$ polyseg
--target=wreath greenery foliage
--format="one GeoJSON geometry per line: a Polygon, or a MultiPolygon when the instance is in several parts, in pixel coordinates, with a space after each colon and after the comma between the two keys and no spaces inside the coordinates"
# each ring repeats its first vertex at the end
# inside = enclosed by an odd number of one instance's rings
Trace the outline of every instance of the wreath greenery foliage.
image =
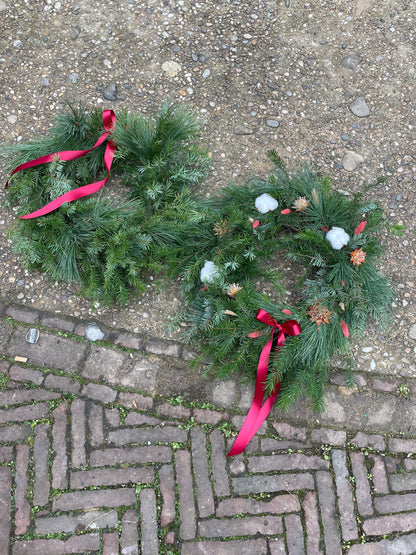
{"type": "MultiPolygon", "coordinates": [[[[190,111],[182,106],[165,105],[155,117],[147,118],[123,111],[117,114],[116,125],[109,138],[118,144],[112,170],[127,188],[120,189],[110,198],[106,190],[95,196],[63,204],[60,209],[36,219],[18,220],[10,232],[15,252],[21,255],[23,263],[27,268],[45,271],[57,280],[76,281],[82,284],[82,293],[93,299],[124,304],[133,288],[140,290],[145,288],[144,275],[148,272],[156,272],[160,267],[154,252],[175,239],[175,229],[164,224],[163,211],[183,189],[192,187],[202,180],[209,166],[209,159],[206,152],[194,144],[199,134],[199,125],[190,111]]],[[[16,209],[17,216],[31,213],[62,194],[89,183],[104,173],[103,157],[105,145],[101,145],[82,158],[68,162],[58,160],[23,171],[13,175],[7,202],[16,209]]],[[[70,111],[57,116],[55,124],[46,137],[23,144],[12,145],[3,148],[2,153],[6,158],[8,171],[21,164],[44,155],[65,150],[90,149],[104,129],[100,111],[96,110],[91,113],[82,107],[71,107],[70,111]]]]}
{"type": "MultiPolygon", "coordinates": [[[[145,272],[164,268],[166,279],[180,279],[185,307],[173,323],[182,327],[184,340],[198,347],[201,356],[193,363],[202,361],[222,378],[234,372],[251,376],[256,372],[260,352],[270,334],[270,328],[256,320],[257,310],[264,309],[279,323],[295,318],[302,332],[295,337],[288,337],[279,350],[273,349],[265,389],[270,393],[278,382],[282,384],[278,402],[284,409],[305,394],[317,409],[322,408],[323,395],[332,357],[337,354],[347,359],[347,380],[352,381],[352,361],[349,336],[362,334],[370,318],[387,323],[394,294],[390,282],[376,270],[382,253],[378,233],[385,224],[380,206],[364,199],[365,193],[347,196],[335,191],[330,180],[306,169],[296,173],[288,172],[276,152],[269,152],[275,168],[267,180],[253,179],[244,186],[231,185],[212,198],[198,199],[190,190],[203,180],[209,165],[208,153],[195,144],[199,131],[198,124],[189,111],[182,107],[164,106],[158,116],[148,119],[121,111],[110,137],[117,145],[114,169],[127,189],[130,201],[99,196],[77,200],[39,219],[18,221],[11,231],[14,247],[27,267],[42,269],[57,279],[81,281],[85,295],[108,302],[125,302],[132,288],[143,289],[145,272]],[[274,254],[280,250],[305,269],[298,282],[297,298],[290,307],[285,300],[280,274],[272,269],[274,254]],[[265,208],[255,208],[263,199],[272,204],[265,208]]],[[[69,162],[56,161],[14,175],[8,202],[17,208],[18,215],[30,212],[69,190],[89,182],[102,172],[103,145],[80,160],[69,162]]],[[[102,131],[101,113],[72,108],[69,114],[60,115],[47,137],[27,144],[2,149],[9,161],[8,169],[46,153],[90,147],[102,131]]]]}

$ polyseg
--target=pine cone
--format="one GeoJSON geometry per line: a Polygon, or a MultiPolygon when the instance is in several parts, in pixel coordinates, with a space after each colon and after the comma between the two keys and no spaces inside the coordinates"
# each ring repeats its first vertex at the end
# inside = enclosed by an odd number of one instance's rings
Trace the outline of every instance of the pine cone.
{"type": "Polygon", "coordinates": [[[320,302],[315,305],[310,306],[307,312],[312,322],[316,322],[318,326],[324,323],[329,323],[329,319],[331,312],[325,307],[320,305],[320,302]]]}
{"type": "Polygon", "coordinates": [[[366,253],[360,248],[358,249],[356,249],[350,253],[350,263],[351,261],[353,265],[359,266],[361,263],[365,262],[366,253]]]}

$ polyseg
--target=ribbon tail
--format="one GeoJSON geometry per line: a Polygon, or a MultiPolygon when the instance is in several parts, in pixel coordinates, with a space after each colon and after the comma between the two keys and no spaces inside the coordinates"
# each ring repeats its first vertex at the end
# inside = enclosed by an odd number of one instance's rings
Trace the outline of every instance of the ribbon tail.
{"type": "Polygon", "coordinates": [[[110,171],[116,147],[114,143],[109,142],[107,144],[104,156],[104,162],[107,172],[107,177],[103,180],[74,189],[58,197],[38,210],[24,216],[21,216],[20,219],[30,219],[39,217],[47,214],[59,208],[63,203],[72,201],[93,194],[102,188],[107,182],[110,176],[110,171]]]}

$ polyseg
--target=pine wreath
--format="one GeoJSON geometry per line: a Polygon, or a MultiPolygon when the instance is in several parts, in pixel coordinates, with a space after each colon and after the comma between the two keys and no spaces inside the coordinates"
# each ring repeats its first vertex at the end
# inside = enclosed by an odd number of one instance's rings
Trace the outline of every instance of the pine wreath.
{"type": "MultiPolygon", "coordinates": [[[[57,280],[76,281],[82,284],[82,293],[91,298],[111,302],[125,303],[131,290],[145,288],[143,275],[160,267],[153,252],[175,239],[175,229],[164,225],[163,211],[184,189],[191,188],[202,180],[209,165],[209,158],[204,150],[195,145],[199,132],[199,124],[189,110],[182,106],[172,106],[165,104],[155,117],[148,118],[122,111],[116,115],[116,123],[107,139],[117,145],[112,172],[125,187],[106,186],[98,194],[64,204],[57,210],[38,218],[17,221],[10,234],[15,252],[21,255],[23,263],[27,268],[45,271],[57,280]]],[[[106,145],[102,144],[81,158],[64,162],[57,156],[49,163],[26,169],[12,176],[7,203],[14,207],[18,216],[34,212],[59,196],[81,187],[102,176],[104,172],[103,159],[106,145]]],[[[51,153],[89,149],[104,131],[101,111],[90,112],[84,107],[71,107],[69,111],[58,115],[47,136],[27,143],[3,147],[2,154],[6,159],[9,172],[15,167],[51,153]]]]}
{"type": "MultiPolygon", "coordinates": [[[[191,189],[203,180],[209,165],[208,153],[195,144],[200,127],[187,108],[165,105],[157,116],[148,119],[123,111],[117,117],[108,139],[117,145],[112,172],[124,186],[122,195],[116,187],[105,187],[100,194],[71,202],[38,219],[18,220],[10,233],[16,250],[26,266],[48,272],[55,279],[81,282],[85,295],[108,302],[125,302],[132,288],[144,288],[144,273],[164,269],[166,279],[180,279],[185,303],[174,323],[182,327],[184,340],[196,346],[200,353],[198,360],[224,378],[234,372],[252,377],[267,358],[263,389],[272,396],[280,386],[278,405],[285,409],[302,396],[309,397],[316,409],[323,409],[323,393],[333,355],[345,356],[348,380],[352,382],[352,360],[349,336],[362,334],[370,318],[387,324],[394,295],[392,284],[376,270],[382,251],[377,234],[385,225],[382,210],[376,203],[365,201],[365,192],[348,197],[334,190],[331,181],[306,169],[295,174],[287,171],[275,151],[269,153],[275,168],[267,180],[253,179],[244,186],[231,185],[212,198],[198,199],[191,189]],[[281,275],[270,266],[278,250],[305,268],[297,289],[297,299],[291,307],[284,301],[281,275]]],[[[88,183],[103,174],[104,143],[81,159],[65,162],[58,160],[17,173],[12,179],[8,200],[20,215],[36,210],[58,196],[88,183]]],[[[70,113],[60,114],[46,138],[2,149],[10,169],[44,154],[66,150],[90,148],[103,131],[100,112],[71,107],[70,113]]]]}
{"type": "Polygon", "coordinates": [[[255,178],[245,186],[231,185],[214,198],[195,202],[187,218],[175,220],[177,227],[183,235],[183,246],[170,253],[170,275],[181,278],[186,306],[175,322],[182,326],[185,340],[198,348],[200,355],[194,364],[202,362],[222,379],[232,373],[245,374],[252,378],[256,371],[263,346],[270,336],[270,326],[256,320],[257,311],[263,310],[280,325],[289,319],[298,323],[302,333],[286,337],[284,343],[276,349],[278,334],[275,330],[265,389],[270,394],[280,382],[278,405],[286,409],[302,396],[308,397],[317,410],[322,410],[324,389],[333,355],[341,355],[346,361],[347,383],[353,384],[352,371],[354,363],[350,350],[350,336],[362,334],[371,318],[386,325],[390,320],[390,309],[394,296],[393,285],[376,270],[382,251],[377,234],[385,225],[382,210],[376,203],[364,200],[365,193],[346,196],[334,190],[330,179],[313,173],[308,169],[295,173],[289,173],[276,153],[272,151],[270,157],[274,164],[274,170],[265,182],[255,178]],[[298,283],[296,301],[291,307],[283,300],[280,276],[269,268],[275,252],[282,250],[290,260],[304,266],[304,272],[298,283]],[[270,290],[268,294],[261,291],[264,286],[270,290]]]}

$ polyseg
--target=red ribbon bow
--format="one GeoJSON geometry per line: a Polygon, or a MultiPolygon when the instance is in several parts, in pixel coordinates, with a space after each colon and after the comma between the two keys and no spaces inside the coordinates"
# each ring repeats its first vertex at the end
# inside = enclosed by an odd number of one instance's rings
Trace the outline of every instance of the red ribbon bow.
{"type": "Polygon", "coordinates": [[[282,324],[278,324],[265,310],[260,309],[257,313],[256,318],[260,321],[272,327],[270,340],[263,348],[260,356],[257,373],[254,398],[252,404],[240,431],[228,455],[230,457],[242,453],[264,421],[267,417],[273,405],[279,390],[280,382],[278,382],[262,406],[265,390],[265,384],[268,371],[268,364],[274,337],[275,330],[278,329],[278,339],[276,348],[277,350],[284,344],[286,335],[295,336],[301,333],[301,328],[296,320],[289,320],[282,324]]]}
{"type": "MultiPolygon", "coordinates": [[[[104,164],[107,171],[107,177],[103,180],[74,189],[60,196],[44,206],[40,209],[27,215],[19,217],[22,219],[29,219],[38,217],[49,213],[61,206],[63,203],[72,201],[94,193],[101,189],[109,179],[111,166],[113,161],[116,146],[111,140],[107,143],[104,155],[104,164]]],[[[63,151],[43,156],[34,160],[24,163],[15,168],[9,177],[22,170],[39,165],[50,162],[57,159],[64,161],[70,161],[82,157],[102,144],[108,137],[114,128],[116,120],[115,113],[111,110],[105,110],[102,115],[104,127],[107,131],[100,136],[95,145],[91,148],[86,150],[68,151],[63,151]]],[[[9,185],[9,180],[6,184],[6,189],[9,185]]]]}

